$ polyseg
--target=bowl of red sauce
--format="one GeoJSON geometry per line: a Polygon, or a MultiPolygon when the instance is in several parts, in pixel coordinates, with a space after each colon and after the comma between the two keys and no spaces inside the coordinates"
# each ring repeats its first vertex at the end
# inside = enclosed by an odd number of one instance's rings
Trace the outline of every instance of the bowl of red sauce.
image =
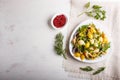
{"type": "Polygon", "coordinates": [[[64,13],[60,13],[56,14],[52,17],[51,22],[52,27],[55,29],[61,29],[65,27],[67,25],[68,21],[68,16],[64,13]]]}

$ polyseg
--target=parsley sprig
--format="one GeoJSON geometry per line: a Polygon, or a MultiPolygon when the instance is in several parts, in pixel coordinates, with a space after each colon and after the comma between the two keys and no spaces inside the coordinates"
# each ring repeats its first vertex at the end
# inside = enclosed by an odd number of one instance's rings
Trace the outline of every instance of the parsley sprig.
{"type": "Polygon", "coordinates": [[[90,7],[90,2],[86,3],[84,7],[86,8],[86,11],[85,11],[79,15],[79,16],[85,13],[87,16],[92,17],[98,20],[104,20],[106,17],[106,11],[102,9],[102,6],[98,5],[92,5],[94,6],[90,7]]]}

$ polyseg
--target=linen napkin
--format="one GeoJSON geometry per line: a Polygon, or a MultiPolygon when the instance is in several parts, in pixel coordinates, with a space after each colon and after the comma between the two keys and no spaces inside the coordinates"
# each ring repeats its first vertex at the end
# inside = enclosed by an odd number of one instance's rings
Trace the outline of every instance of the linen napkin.
{"type": "Polygon", "coordinates": [[[67,60],[63,60],[63,67],[66,72],[67,72],[70,77],[73,77],[82,79],[99,80],[120,80],[120,59],[119,61],[120,55],[120,34],[119,36],[120,28],[120,22],[119,24],[120,18],[120,12],[119,8],[120,3],[114,2],[98,2],[96,1],[90,2],[92,6],[94,4],[101,5],[106,12],[106,16],[107,16],[105,20],[104,21],[96,20],[103,25],[105,26],[101,27],[106,30],[109,34],[111,44],[110,51],[108,58],[100,62],[96,63],[89,64],[87,63],[80,62],[76,60],[70,55],[68,45],[69,47],[68,41],[69,43],[69,38],[71,34],[75,27],[83,21],[90,19],[93,19],[84,14],[78,17],[79,14],[85,10],[84,6],[87,2],[88,1],[80,0],[72,0],[71,5],[72,3],[71,7],[70,18],[70,23],[68,27],[67,40],[67,52],[68,50],[67,56],[67,60]],[[85,67],[86,66],[90,66],[94,68],[95,70],[99,68],[104,66],[106,67],[104,71],[96,75],[92,75],[93,72],[85,72],[80,70],[79,68],[81,67],[85,67]]]}

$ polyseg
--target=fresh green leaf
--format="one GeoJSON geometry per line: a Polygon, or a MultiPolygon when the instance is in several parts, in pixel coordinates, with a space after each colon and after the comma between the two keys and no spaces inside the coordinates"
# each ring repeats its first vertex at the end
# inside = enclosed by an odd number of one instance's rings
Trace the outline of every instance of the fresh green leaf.
{"type": "Polygon", "coordinates": [[[94,9],[98,9],[103,8],[101,6],[97,5],[93,5],[92,9],[93,8],[94,9]]]}
{"type": "Polygon", "coordinates": [[[103,16],[102,15],[101,20],[104,20],[106,17],[105,13],[106,15],[106,11],[104,10],[101,11],[101,12],[103,16]]]}
{"type": "MultiPolygon", "coordinates": [[[[87,72],[95,70],[91,67],[89,66],[87,66],[83,68],[81,66],[80,69],[87,72]]],[[[101,72],[105,70],[105,67],[99,67],[99,69],[97,69],[94,73],[93,71],[93,75],[99,74],[101,72]]]]}
{"type": "Polygon", "coordinates": [[[93,17],[96,19],[99,19],[101,17],[99,13],[95,13],[97,14],[93,17]]]}
{"type": "Polygon", "coordinates": [[[79,46],[78,49],[79,52],[83,52],[84,50],[84,46],[82,45],[83,46],[79,46]]]}
{"type": "Polygon", "coordinates": [[[87,8],[91,7],[90,6],[90,2],[87,2],[84,7],[87,8]]]}
{"type": "Polygon", "coordinates": [[[89,72],[87,71],[92,71],[94,69],[92,67],[88,66],[87,66],[83,68],[81,66],[80,68],[81,70],[85,71],[89,72]]]}
{"type": "Polygon", "coordinates": [[[89,25],[82,25],[80,29],[80,31],[82,31],[86,30],[86,27],[87,29],[89,25]]]}
{"type": "Polygon", "coordinates": [[[101,72],[105,70],[105,67],[100,67],[98,70],[93,73],[93,75],[99,74],[101,72]]]}
{"type": "Polygon", "coordinates": [[[55,50],[58,55],[63,55],[63,56],[66,60],[65,54],[65,50],[63,48],[63,41],[64,35],[63,37],[62,33],[58,33],[55,38],[54,50],[55,50]]]}
{"type": "Polygon", "coordinates": [[[110,43],[106,43],[106,45],[105,43],[102,49],[102,51],[106,52],[105,51],[109,48],[110,48],[110,43]]]}

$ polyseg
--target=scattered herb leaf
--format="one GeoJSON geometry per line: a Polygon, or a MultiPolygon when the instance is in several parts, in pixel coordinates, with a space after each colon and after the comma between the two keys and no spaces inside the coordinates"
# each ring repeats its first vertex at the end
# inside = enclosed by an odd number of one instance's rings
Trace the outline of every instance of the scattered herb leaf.
{"type": "Polygon", "coordinates": [[[101,6],[97,5],[93,5],[92,9],[93,8],[94,9],[98,9],[103,8],[101,6]]]}
{"type": "Polygon", "coordinates": [[[91,7],[90,6],[90,2],[87,2],[84,7],[87,8],[91,7]]]}
{"type": "MultiPolygon", "coordinates": [[[[87,66],[83,68],[81,66],[80,69],[87,72],[95,70],[92,68],[93,67],[87,66]]],[[[105,67],[99,67],[94,73],[93,71],[93,75],[99,74],[101,72],[105,70],[105,67]]]]}
{"type": "Polygon", "coordinates": [[[58,55],[64,55],[62,56],[66,59],[65,53],[65,49],[63,49],[63,41],[64,35],[63,37],[62,33],[58,33],[55,38],[55,42],[54,49],[58,55]]]}
{"type": "Polygon", "coordinates": [[[93,75],[99,74],[101,72],[105,70],[105,67],[100,67],[98,70],[93,73],[93,75]]]}
{"type": "Polygon", "coordinates": [[[87,66],[83,68],[81,66],[80,68],[81,70],[85,71],[89,72],[87,71],[92,71],[94,69],[92,67],[88,66],[87,66]]]}

